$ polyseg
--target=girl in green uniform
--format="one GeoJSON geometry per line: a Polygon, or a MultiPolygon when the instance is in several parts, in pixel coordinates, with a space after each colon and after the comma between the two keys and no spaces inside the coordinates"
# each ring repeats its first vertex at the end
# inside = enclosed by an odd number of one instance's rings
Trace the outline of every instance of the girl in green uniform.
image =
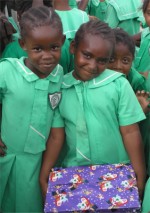
{"type": "Polygon", "coordinates": [[[127,79],[132,87],[144,112],[146,116],[145,120],[140,122],[139,124],[141,132],[145,150],[146,162],[147,169],[148,171],[149,164],[150,152],[149,129],[150,109],[149,107],[150,101],[149,99],[148,101],[149,95],[148,91],[147,93],[145,78],[141,74],[132,67],[131,69],[133,58],[134,60],[135,45],[132,39],[126,32],[121,29],[115,29],[112,31],[114,31],[116,39],[116,43],[114,52],[111,57],[108,66],[108,68],[125,74],[127,79]]]}
{"type": "Polygon", "coordinates": [[[109,0],[108,2],[108,6],[106,11],[105,22],[108,23],[111,28],[115,28],[118,27],[122,28],[131,35],[133,35],[139,33],[140,29],[141,18],[142,14],[140,10],[139,11],[140,6],[141,8],[142,2],[141,0],[128,0],[127,2],[124,0],[109,0]]]}
{"type": "MultiPolygon", "coordinates": [[[[60,160],[61,166],[67,167],[72,166],[113,163],[124,163],[131,162],[136,174],[138,187],[141,198],[144,190],[146,172],[144,158],[144,153],[139,128],[137,122],[138,122],[146,118],[129,83],[126,79],[123,74],[107,69],[106,69],[115,44],[115,37],[110,27],[105,23],[98,20],[92,20],[80,26],[76,34],[75,38],[72,42],[70,48],[73,55],[74,53],[74,62],[75,66],[74,71],[69,73],[64,76],[62,84],[62,98],[59,107],[60,114],[64,123],[66,138],[64,146],[64,154],[60,160]]],[[[49,174],[51,168],[55,163],[57,153],[54,154],[56,148],[52,145],[54,140],[55,139],[49,139],[47,149],[44,154],[43,163],[40,174],[41,185],[43,191],[45,193],[49,174]],[[53,153],[54,159],[50,153],[53,153]]]]}
{"type": "Polygon", "coordinates": [[[140,47],[134,61],[134,65],[137,70],[142,74],[146,76],[147,80],[147,86],[150,93],[150,2],[149,0],[145,0],[143,3],[143,12],[146,22],[148,26],[147,28],[143,29],[141,37],[141,40],[140,47]]]}
{"type": "MultiPolygon", "coordinates": [[[[0,212],[43,212],[42,199],[39,183],[39,174],[41,163],[42,153],[45,149],[46,143],[51,127],[51,126],[56,127],[59,120],[55,109],[60,100],[60,89],[63,73],[62,67],[58,64],[61,52],[61,48],[64,42],[65,38],[63,34],[63,30],[61,21],[58,15],[50,8],[43,6],[42,7],[30,8],[22,17],[20,24],[21,39],[19,40],[20,44],[25,51],[27,51],[28,57],[19,59],[3,59],[0,63],[0,101],[2,104],[2,119],[1,130],[0,153],[1,156],[0,161],[0,212]]],[[[60,131],[61,138],[63,138],[63,131],[60,131]]]]}
{"type": "Polygon", "coordinates": [[[145,91],[147,90],[146,85],[146,80],[144,76],[143,76],[137,71],[132,67],[132,63],[134,59],[135,51],[135,45],[133,40],[131,36],[126,32],[122,29],[116,28],[117,29],[113,29],[114,35],[115,33],[116,43],[115,48],[113,53],[110,59],[108,66],[108,68],[116,71],[125,74],[126,77],[133,89],[136,94],[143,109],[144,113],[148,113],[150,110],[148,107],[149,103],[148,99],[149,93],[145,91]]]}

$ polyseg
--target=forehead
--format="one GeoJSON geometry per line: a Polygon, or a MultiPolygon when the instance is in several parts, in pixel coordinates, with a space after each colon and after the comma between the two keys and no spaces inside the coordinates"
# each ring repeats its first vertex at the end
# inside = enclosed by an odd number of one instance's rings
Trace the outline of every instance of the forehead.
{"type": "Polygon", "coordinates": [[[150,10],[150,1],[148,4],[145,12],[149,10],[150,10]]]}
{"type": "Polygon", "coordinates": [[[49,26],[43,26],[35,27],[34,29],[30,29],[27,33],[26,37],[25,35],[25,40],[30,40],[30,42],[39,43],[44,43],[48,42],[52,43],[59,42],[62,38],[63,35],[62,34],[59,29],[53,27],[53,26],[47,25],[49,26]]]}
{"type": "Polygon", "coordinates": [[[105,39],[102,38],[101,35],[93,35],[89,34],[85,36],[82,40],[82,41],[79,42],[78,48],[84,49],[85,50],[90,53],[90,52],[92,53],[96,53],[100,55],[102,57],[104,53],[104,55],[108,54],[112,51],[112,47],[113,45],[109,40],[105,39]]]}
{"type": "Polygon", "coordinates": [[[130,50],[128,45],[121,43],[116,43],[115,48],[114,54],[117,56],[132,56],[132,54],[130,50]]]}

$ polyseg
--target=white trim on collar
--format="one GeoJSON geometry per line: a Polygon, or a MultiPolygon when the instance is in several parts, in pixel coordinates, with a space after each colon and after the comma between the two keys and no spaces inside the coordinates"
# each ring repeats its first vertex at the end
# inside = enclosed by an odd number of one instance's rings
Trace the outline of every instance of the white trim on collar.
{"type": "Polygon", "coordinates": [[[35,73],[31,72],[27,72],[23,65],[17,60],[17,62],[24,72],[28,75],[33,75],[35,73]]]}
{"type": "Polygon", "coordinates": [[[96,85],[97,85],[107,80],[115,75],[119,74],[117,73],[119,72],[116,72],[111,75],[102,80],[98,82],[97,83],[94,77],[93,81],[93,84],[96,85]]]}

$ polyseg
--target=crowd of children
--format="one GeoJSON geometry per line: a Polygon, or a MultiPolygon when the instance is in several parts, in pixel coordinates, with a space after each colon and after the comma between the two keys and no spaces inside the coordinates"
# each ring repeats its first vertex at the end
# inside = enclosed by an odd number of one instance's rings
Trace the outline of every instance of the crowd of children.
{"type": "Polygon", "coordinates": [[[0,20],[0,59],[0,103],[1,125],[0,150],[0,212],[43,212],[44,199],[46,194],[49,174],[52,167],[59,166],[65,167],[98,164],[131,163],[136,174],[138,190],[142,205],[142,213],[150,213],[150,86],[150,0],[128,0],[128,4],[123,0],[83,0],[79,1],[73,0],[22,0],[4,1],[0,0],[1,5],[0,20]],[[11,8],[16,11],[18,20],[14,25],[10,19],[11,8]],[[140,46],[135,47],[135,40],[137,33],[140,46]],[[8,14],[5,13],[8,8],[8,14]]]}

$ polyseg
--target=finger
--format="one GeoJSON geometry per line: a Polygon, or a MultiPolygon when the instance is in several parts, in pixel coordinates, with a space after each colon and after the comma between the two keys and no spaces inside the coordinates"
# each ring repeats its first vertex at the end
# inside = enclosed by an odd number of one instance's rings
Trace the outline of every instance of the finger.
{"type": "Polygon", "coordinates": [[[0,157],[4,157],[6,154],[4,150],[0,148],[0,157]]]}
{"type": "Polygon", "coordinates": [[[7,149],[7,147],[0,139],[0,147],[4,148],[2,149],[7,149]]]}

